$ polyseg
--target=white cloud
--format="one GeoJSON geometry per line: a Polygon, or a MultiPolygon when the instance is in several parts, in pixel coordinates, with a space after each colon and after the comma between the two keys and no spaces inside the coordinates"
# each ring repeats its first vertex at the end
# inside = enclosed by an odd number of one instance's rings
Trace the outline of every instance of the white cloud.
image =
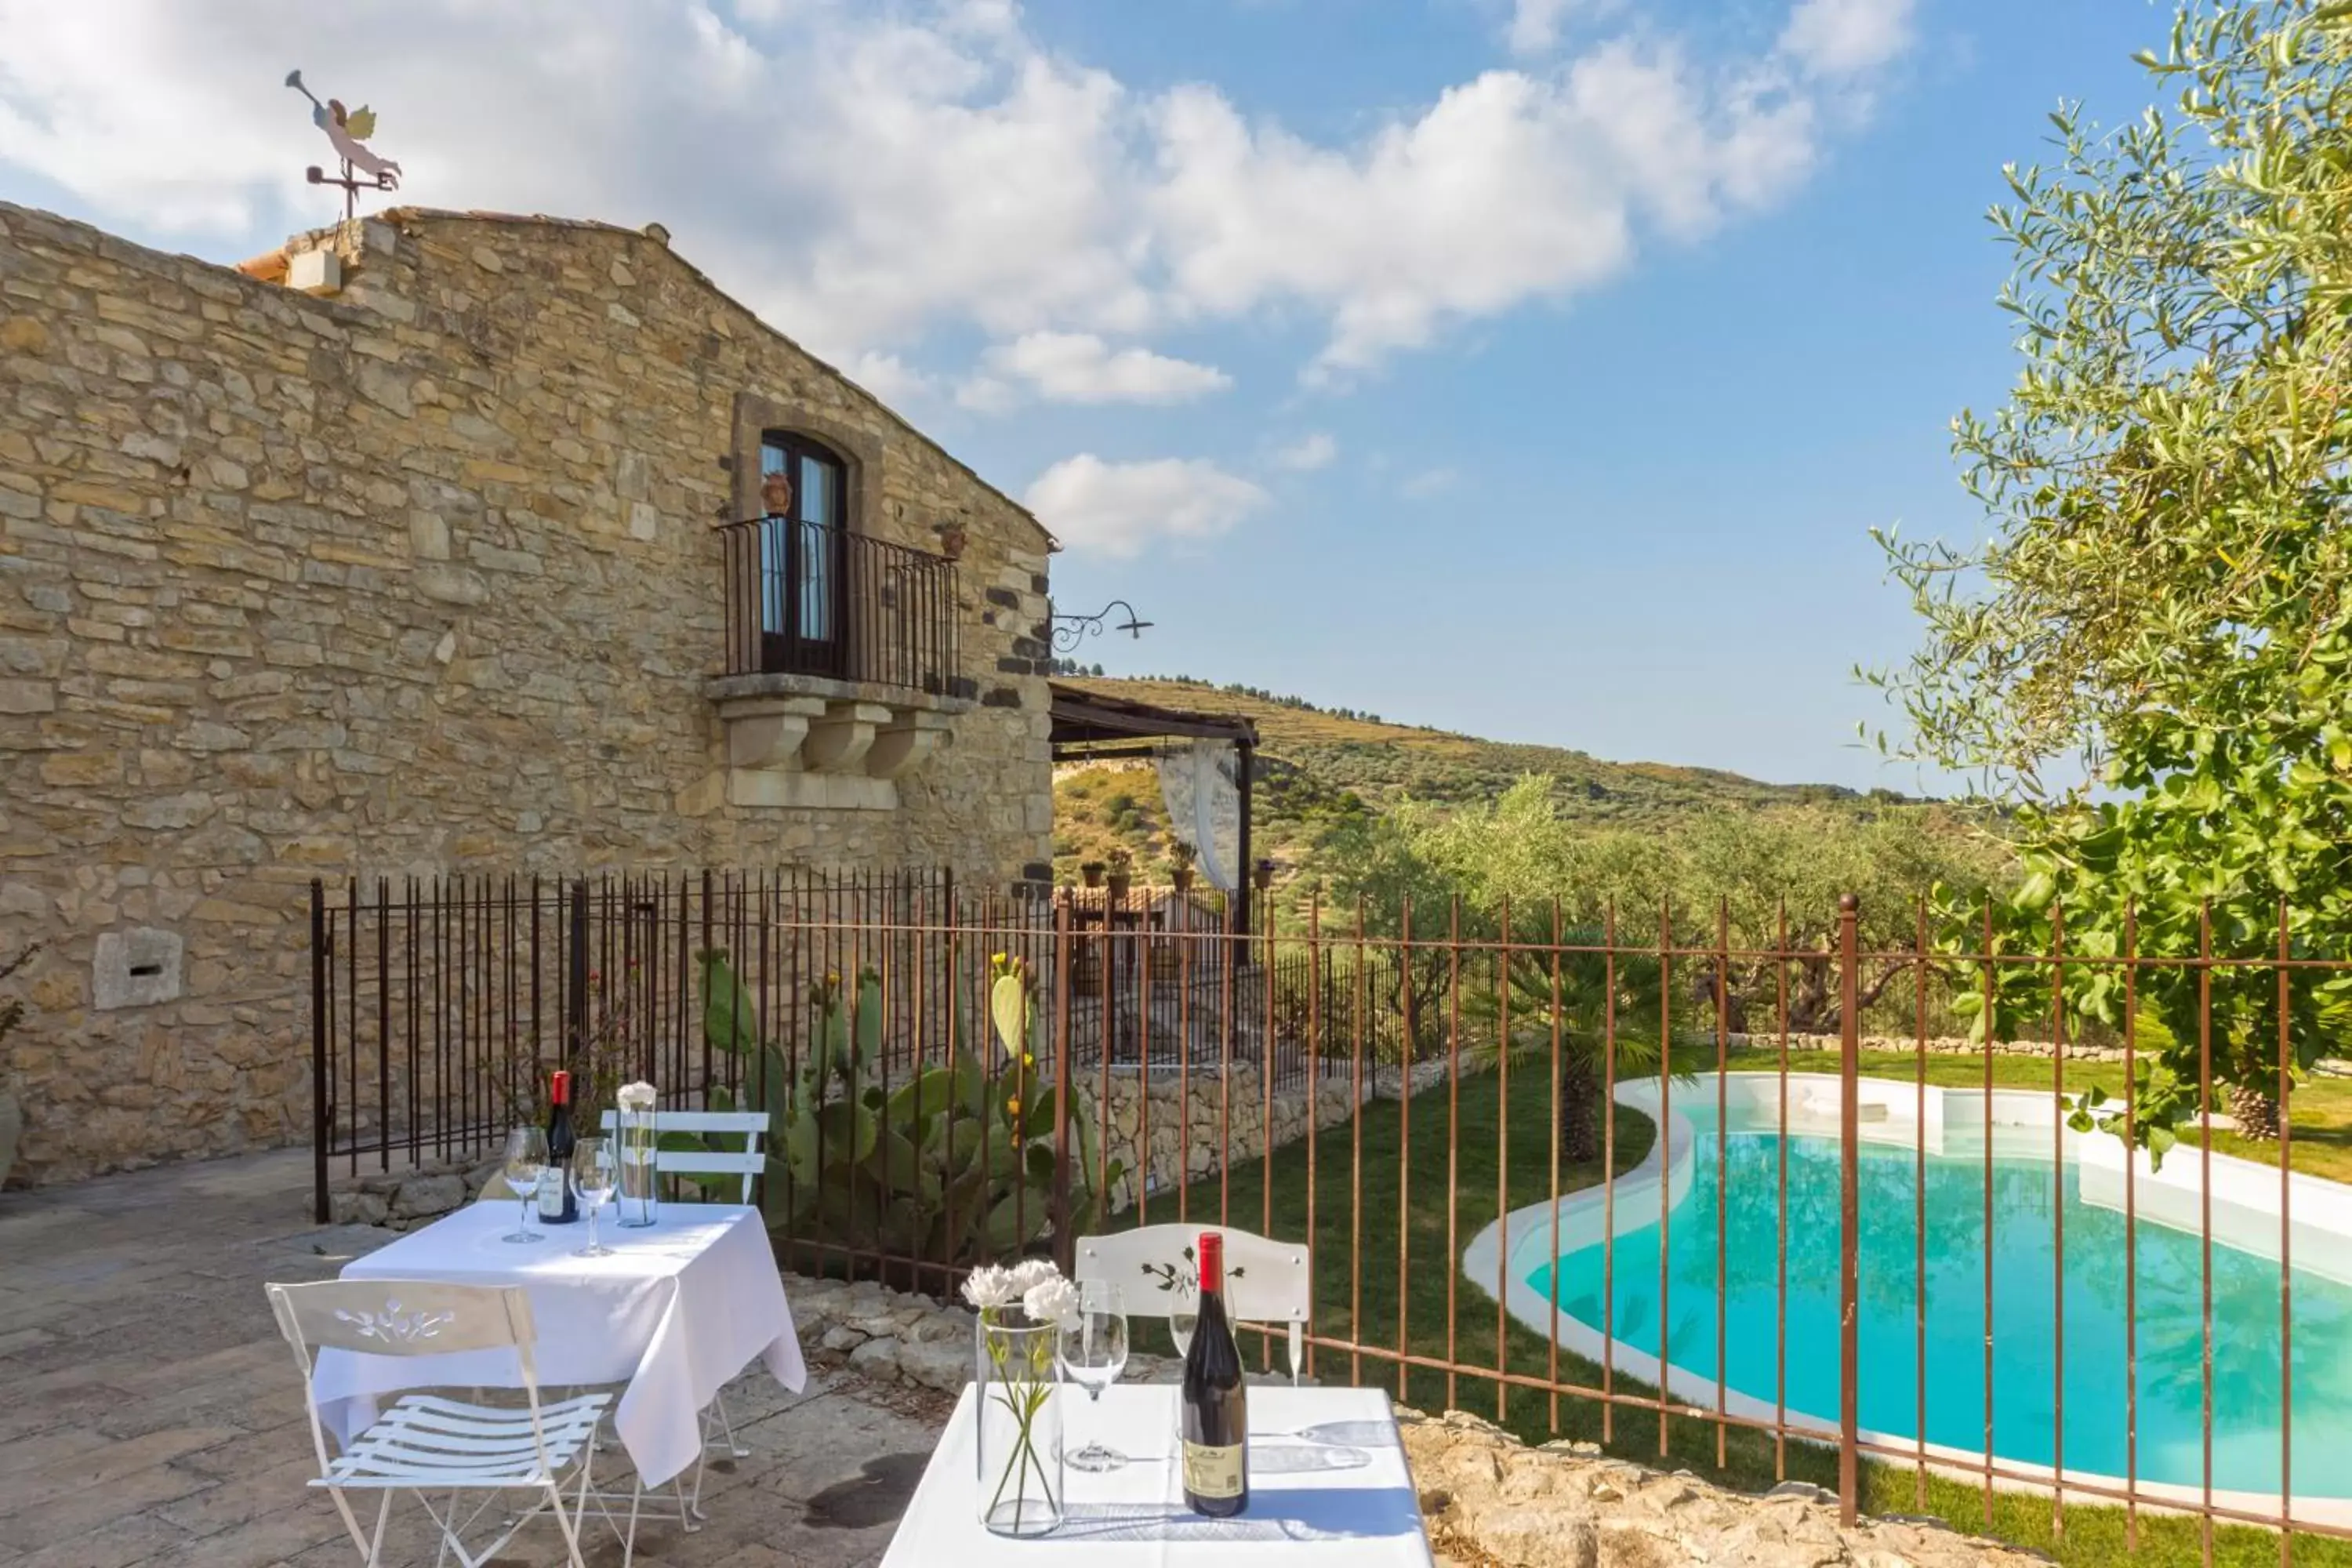
{"type": "Polygon", "coordinates": [[[1458,480],[1458,471],[1449,467],[1439,467],[1420,470],[1404,479],[1400,488],[1404,495],[1412,499],[1428,499],[1453,488],[1458,480]]]}
{"type": "Polygon", "coordinates": [[[1262,488],[1204,459],[1167,458],[1132,462],[1107,462],[1088,452],[1053,464],[1028,488],[1024,502],[1069,549],[1129,558],[1160,539],[1204,540],[1223,535],[1269,502],[1262,488]]]}
{"type": "Polygon", "coordinates": [[[897,354],[868,350],[856,355],[840,368],[852,379],[885,403],[894,405],[939,395],[940,387],[938,378],[911,365],[897,354]]]}
{"type": "MultiPolygon", "coordinates": [[[[955,397],[985,406],[1029,395],[1154,401],[1217,390],[1221,371],[1112,343],[1166,327],[1282,312],[1324,324],[1314,375],[1346,379],[1464,323],[1594,288],[1627,268],[1650,234],[1685,239],[1784,196],[1816,163],[1830,101],[1865,101],[1864,73],[1890,60],[1910,38],[1910,0],[1796,0],[1775,50],[1743,61],[1636,22],[1518,70],[1490,70],[1348,139],[1315,141],[1243,113],[1214,86],[1143,91],[1042,44],[1012,0],[908,0],[885,8],[828,0],[534,0],[347,3],[0,0],[0,193],[16,168],[64,191],[99,221],[218,255],[331,216],[336,204],[300,177],[326,151],[299,97],[278,85],[288,65],[303,64],[315,89],[378,109],[377,146],[406,171],[400,201],[667,224],[677,249],[810,348],[907,395],[942,392],[919,366],[937,336],[975,330],[1005,345],[955,397]]],[[[1513,30],[1557,47],[1562,23],[1612,16],[1600,0],[1517,0],[1513,30]]]]}
{"type": "Polygon", "coordinates": [[[1911,45],[1914,0],[1799,0],[1781,35],[1778,48],[1819,74],[1834,77],[1853,75],[1885,66],[1911,45]]]}
{"type": "Polygon", "coordinates": [[[1579,0],[1514,0],[1513,12],[1507,34],[1509,48],[1517,55],[1538,55],[1550,50],[1558,41],[1561,23],[1579,0]]]}
{"type": "Polygon", "coordinates": [[[1336,439],[1327,432],[1313,432],[1278,449],[1274,455],[1273,461],[1276,467],[1295,471],[1310,471],[1328,467],[1337,458],[1338,447],[1336,439]]]}
{"type": "Polygon", "coordinates": [[[1114,350],[1097,334],[1038,331],[989,350],[984,361],[996,378],[1019,378],[1047,401],[1081,404],[1126,403],[1167,405],[1190,401],[1231,387],[1231,378],[1214,367],[1159,354],[1137,346],[1114,350]]]}
{"type": "Polygon", "coordinates": [[[1328,312],[1332,335],[1312,370],[1325,379],[1370,370],[1394,351],[1426,345],[1448,325],[1597,286],[1629,265],[1644,219],[1685,237],[1775,196],[1815,158],[1807,102],[1696,68],[1670,46],[1605,45],[1550,74],[1492,71],[1446,91],[1423,116],[1390,124],[1359,149],[1339,152],[1305,142],[1273,124],[1250,125],[1219,93],[1200,87],[1176,89],[1157,110],[1163,178],[1151,198],[1177,300],[1198,314],[1235,315],[1269,301],[1301,300],[1328,312]]]}

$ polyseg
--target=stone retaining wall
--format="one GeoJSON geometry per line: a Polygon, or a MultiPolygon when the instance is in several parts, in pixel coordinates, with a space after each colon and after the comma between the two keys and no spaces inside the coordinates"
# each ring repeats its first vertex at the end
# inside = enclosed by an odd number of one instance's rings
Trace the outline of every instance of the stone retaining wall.
{"type": "MultiPolygon", "coordinates": [[[[1923,1042],[1928,1055],[1984,1056],[1984,1044],[1961,1037],[1932,1037],[1923,1042]]],[[[1864,1052],[1916,1053],[1922,1043],[1916,1037],[1868,1035],[1861,1037],[1858,1047],[1864,1052]]],[[[2064,1049],[2068,1061],[2122,1062],[2126,1054],[2119,1047],[2087,1047],[2069,1042],[2064,1049]]],[[[2051,1058],[2055,1051],[2050,1042],[2021,1040],[1996,1044],[1995,1055],[2051,1058]]],[[[1838,1051],[1842,1044],[1839,1036],[1791,1036],[1788,1037],[1790,1051],[1838,1051]]],[[[1733,1048],[1778,1051],[1780,1037],[1773,1034],[1731,1034],[1726,1037],[1733,1048]]]]}
{"type": "MultiPolygon", "coordinates": [[[[476,1199],[499,1171],[497,1160],[428,1163],[404,1170],[330,1177],[331,1222],[410,1229],[476,1199]]],[[[1216,1173],[1225,1109],[1219,1075],[1196,1069],[1187,1084],[1174,1072],[1152,1072],[1148,1097],[1152,1193],[1216,1173]],[[1182,1121],[1191,1131],[1189,1141],[1178,1138],[1180,1089],[1192,1090],[1182,1121]]],[[[1235,1064],[1231,1088],[1232,1148],[1240,1161],[1259,1158],[1265,1151],[1265,1102],[1262,1079],[1254,1065],[1235,1064]]],[[[1133,1070],[1115,1071],[1111,1084],[1111,1152],[1132,1167],[1143,1135],[1147,1099],[1133,1070]]],[[[1278,1088],[1273,1099],[1273,1147],[1283,1147],[1306,1137],[1309,1094],[1303,1085],[1278,1088]]],[[[1444,1080],[1446,1063],[1422,1063],[1403,1076],[1390,1068],[1368,1076],[1365,1099],[1395,1098],[1402,1088],[1416,1094],[1444,1080]]],[[[1346,1122],[1352,1110],[1352,1080],[1328,1077],[1318,1081],[1314,1097],[1318,1129],[1346,1122]]],[[[1115,1189],[1109,1208],[1121,1213],[1135,1201],[1135,1173],[1131,1169],[1115,1189]]],[[[1099,1127],[1089,1085],[1079,1089],[1080,1113],[1099,1127]]]]}
{"type": "Polygon", "coordinates": [[[1533,1449],[1486,1421],[1455,1410],[1434,1417],[1400,1409],[1401,1429],[1425,1521],[1438,1548],[1503,1568],[1688,1568],[1732,1563],[1752,1568],[2025,1568],[2048,1562],[2038,1554],[1953,1531],[1939,1521],[1864,1518],[1851,1529],[1839,1526],[1834,1496],[1808,1483],[1787,1482],[1760,1496],[1727,1491],[1684,1472],[1666,1473],[1605,1456],[1590,1443],[1556,1442],[1533,1449]]]}

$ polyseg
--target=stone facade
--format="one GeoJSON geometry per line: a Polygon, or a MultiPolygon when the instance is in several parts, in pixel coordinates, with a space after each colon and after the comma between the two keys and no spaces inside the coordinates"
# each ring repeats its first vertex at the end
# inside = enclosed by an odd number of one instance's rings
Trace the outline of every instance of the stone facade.
{"type": "Polygon", "coordinates": [[[142,248],[57,216],[0,203],[0,946],[47,942],[25,988],[37,1012],[0,1072],[27,1111],[18,1171],[34,1181],[308,1137],[307,895],[311,878],[703,866],[944,867],[994,882],[1045,874],[1052,823],[1044,620],[1051,541],[1035,521],[855,385],[771,330],[669,251],[660,230],[404,209],[289,243],[289,259],[233,270],[142,248]],[[719,522],[754,514],[759,435],[780,426],[821,439],[846,460],[851,531],[936,554],[957,538],[956,679],[933,693],[775,676],[727,683],[719,522]],[[334,273],[335,291],[315,298],[281,283],[334,273]]]}

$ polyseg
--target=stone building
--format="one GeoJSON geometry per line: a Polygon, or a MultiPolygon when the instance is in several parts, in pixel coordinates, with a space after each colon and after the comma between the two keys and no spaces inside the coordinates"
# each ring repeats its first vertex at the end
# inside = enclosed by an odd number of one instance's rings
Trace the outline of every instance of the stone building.
{"type": "Polygon", "coordinates": [[[711,866],[938,867],[1000,883],[1047,876],[1051,820],[1045,530],[887,408],[719,291],[652,227],[407,209],[314,234],[235,269],[152,251],[55,216],[0,203],[0,952],[32,939],[48,945],[19,982],[37,1011],[0,1070],[27,1120],[16,1179],[55,1180],[157,1159],[302,1141],[309,1132],[306,901],[312,878],[711,866]]]}

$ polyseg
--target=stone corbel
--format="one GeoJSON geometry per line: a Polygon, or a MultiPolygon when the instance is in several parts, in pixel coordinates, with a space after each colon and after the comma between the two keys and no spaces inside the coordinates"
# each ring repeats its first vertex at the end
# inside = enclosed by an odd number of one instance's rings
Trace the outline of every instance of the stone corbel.
{"type": "Polygon", "coordinates": [[[827,704],[823,718],[811,722],[802,747],[803,766],[810,772],[845,773],[864,771],[863,764],[875,742],[877,729],[890,722],[893,710],[880,704],[852,700],[827,704]]]}
{"type": "Polygon", "coordinates": [[[813,722],[825,715],[826,702],[817,698],[788,697],[740,700],[723,707],[730,767],[742,769],[794,767],[813,722]]]}
{"type": "Polygon", "coordinates": [[[919,766],[929,756],[951,726],[946,714],[922,710],[911,710],[895,713],[890,721],[877,731],[865,758],[865,772],[877,778],[895,779],[919,766]]]}

